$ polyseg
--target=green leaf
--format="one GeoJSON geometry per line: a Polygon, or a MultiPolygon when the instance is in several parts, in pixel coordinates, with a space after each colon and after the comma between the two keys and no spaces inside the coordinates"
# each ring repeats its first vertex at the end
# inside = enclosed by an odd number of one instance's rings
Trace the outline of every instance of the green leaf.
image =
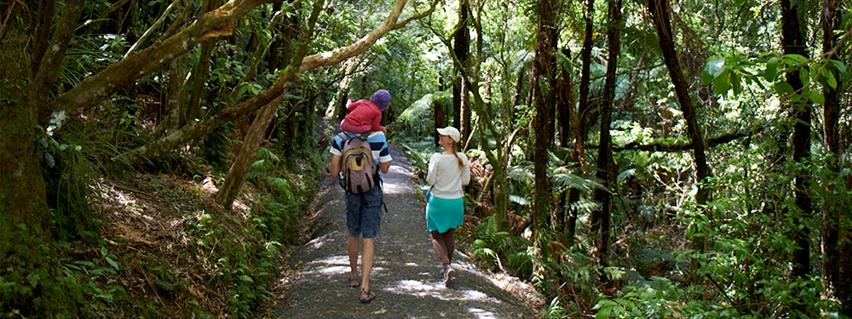
{"type": "Polygon", "coordinates": [[[730,72],[723,72],[720,76],[716,77],[713,81],[714,93],[718,95],[722,95],[727,93],[730,87],[730,72]]]}
{"type": "Polygon", "coordinates": [[[107,263],[111,266],[116,270],[118,270],[120,269],[119,265],[116,261],[109,257],[106,257],[105,259],[107,263]]]}
{"type": "Polygon", "coordinates": [[[620,183],[623,183],[625,179],[631,176],[635,176],[636,174],[636,170],[635,168],[631,168],[626,170],[619,173],[617,177],[617,181],[620,183]]]}
{"type": "Polygon", "coordinates": [[[803,68],[799,70],[799,77],[802,83],[803,87],[808,87],[810,83],[810,73],[807,68],[803,68]]]}
{"type": "Polygon", "coordinates": [[[238,277],[242,282],[247,283],[253,283],[254,281],[250,276],[246,275],[241,275],[238,277]]]}
{"type": "Polygon", "coordinates": [[[739,95],[741,93],[742,89],[741,80],[741,76],[734,74],[731,78],[731,87],[733,90],[735,95],[739,95]]]}
{"type": "Polygon", "coordinates": [[[810,97],[812,101],[819,104],[823,104],[825,101],[825,99],[823,95],[817,90],[814,90],[810,91],[810,97]]]}
{"type": "Polygon", "coordinates": [[[510,201],[523,206],[529,205],[529,200],[521,196],[511,194],[510,193],[509,198],[510,201]]]}
{"type": "Polygon", "coordinates": [[[714,56],[709,58],[703,70],[701,77],[702,82],[709,83],[720,75],[725,69],[725,58],[718,56],[714,56]]]}
{"type": "Polygon", "coordinates": [[[780,95],[784,95],[789,94],[793,92],[793,88],[786,82],[781,81],[783,82],[776,82],[773,86],[776,92],[780,95]]]}
{"type": "Polygon", "coordinates": [[[801,55],[797,54],[786,54],[788,55],[784,55],[784,62],[790,66],[797,66],[797,65],[806,63],[808,60],[807,58],[801,55]]]}
{"type": "Polygon", "coordinates": [[[837,69],[840,74],[845,74],[846,72],[846,67],[842,62],[835,60],[831,60],[831,64],[837,69]]]}
{"type": "Polygon", "coordinates": [[[825,78],[826,82],[832,89],[836,89],[837,87],[837,83],[836,79],[831,71],[826,68],[822,68],[820,74],[825,78]]]}
{"type": "Polygon", "coordinates": [[[765,71],[764,72],[764,78],[768,81],[773,81],[775,80],[777,76],[777,71],[779,62],[779,58],[773,57],[767,62],[765,71]]]}

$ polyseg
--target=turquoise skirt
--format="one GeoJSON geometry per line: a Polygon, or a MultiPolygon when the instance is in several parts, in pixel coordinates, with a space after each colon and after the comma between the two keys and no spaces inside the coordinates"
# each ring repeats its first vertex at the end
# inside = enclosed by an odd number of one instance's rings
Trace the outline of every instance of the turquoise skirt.
{"type": "Polygon", "coordinates": [[[455,229],[463,224],[464,205],[464,201],[463,197],[449,199],[432,196],[428,196],[428,201],[426,209],[426,227],[429,232],[433,232],[444,233],[450,229],[455,229]]]}

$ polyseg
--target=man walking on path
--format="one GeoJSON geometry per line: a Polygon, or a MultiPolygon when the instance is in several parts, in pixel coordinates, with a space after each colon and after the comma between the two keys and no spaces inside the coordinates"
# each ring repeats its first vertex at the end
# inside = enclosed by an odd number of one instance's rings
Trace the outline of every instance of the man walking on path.
{"type": "MultiPolygon", "coordinates": [[[[348,254],[350,266],[350,286],[354,288],[361,287],[359,299],[362,303],[368,303],[373,300],[375,296],[371,290],[369,281],[374,257],[374,240],[379,230],[382,214],[383,194],[381,186],[381,175],[377,172],[379,182],[367,191],[359,194],[345,190],[348,237],[348,254]],[[362,266],[360,284],[357,280],[357,265],[360,242],[363,242],[362,266]]],[[[369,134],[366,139],[370,150],[370,158],[381,173],[387,173],[390,167],[391,158],[387,141],[383,132],[377,131],[369,134]]],[[[342,168],[340,163],[349,152],[347,146],[352,144],[353,139],[363,138],[350,133],[342,132],[335,136],[332,141],[330,150],[331,156],[329,171],[331,178],[338,178],[342,168]]]]}

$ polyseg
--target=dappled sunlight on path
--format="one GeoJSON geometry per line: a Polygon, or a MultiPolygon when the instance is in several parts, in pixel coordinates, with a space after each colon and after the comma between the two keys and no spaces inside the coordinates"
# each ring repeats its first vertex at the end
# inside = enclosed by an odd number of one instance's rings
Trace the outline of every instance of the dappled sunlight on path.
{"type": "Polygon", "coordinates": [[[320,188],[332,190],[319,193],[316,219],[317,237],[304,245],[291,257],[291,263],[296,264],[298,271],[280,282],[285,295],[275,297],[277,302],[264,317],[271,318],[524,318],[534,317],[523,303],[502,289],[506,285],[477,269],[463,253],[458,253],[454,262],[455,276],[453,288],[446,288],[440,281],[440,267],[433,253],[424,222],[424,204],[417,199],[411,177],[411,170],[403,155],[392,149],[394,161],[384,183],[385,202],[389,211],[384,214],[380,232],[376,242],[376,258],[372,274],[371,289],[377,296],[372,303],[364,305],[358,302],[358,290],[348,287],[349,263],[346,254],[346,232],[343,193],[331,179],[322,180],[320,188]]]}

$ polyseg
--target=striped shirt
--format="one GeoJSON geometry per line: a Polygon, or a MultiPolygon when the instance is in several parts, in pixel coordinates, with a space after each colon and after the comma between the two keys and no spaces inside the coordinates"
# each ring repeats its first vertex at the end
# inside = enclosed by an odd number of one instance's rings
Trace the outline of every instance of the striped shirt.
{"type": "MultiPolygon", "coordinates": [[[[372,133],[368,136],[367,141],[370,145],[370,146],[375,164],[390,162],[392,159],[389,152],[389,145],[383,131],[377,131],[372,133]]],[[[334,136],[331,144],[330,151],[331,155],[342,156],[343,152],[343,145],[348,138],[356,136],[356,134],[346,132],[342,132],[334,136]]]]}

